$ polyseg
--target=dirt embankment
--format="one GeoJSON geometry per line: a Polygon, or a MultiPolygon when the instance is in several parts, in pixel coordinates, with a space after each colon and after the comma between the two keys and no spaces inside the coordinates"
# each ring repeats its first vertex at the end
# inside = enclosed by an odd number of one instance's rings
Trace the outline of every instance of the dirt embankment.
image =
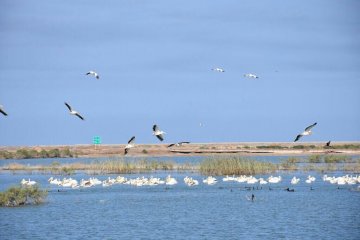
{"type": "MultiPolygon", "coordinates": [[[[320,154],[339,154],[360,155],[360,142],[340,142],[332,143],[330,147],[326,147],[324,143],[268,143],[254,143],[202,143],[186,144],[179,146],[174,146],[170,147],[166,144],[138,144],[133,148],[130,149],[127,155],[130,156],[170,156],[193,155],[231,154],[247,155],[297,155],[320,154]]],[[[68,145],[46,146],[26,146],[8,147],[4,146],[0,147],[0,152],[6,151],[13,154],[20,150],[32,151],[40,153],[42,150],[49,151],[57,149],[61,152],[69,150],[75,157],[101,157],[124,156],[125,144],[115,144],[111,145],[68,145]]]]}

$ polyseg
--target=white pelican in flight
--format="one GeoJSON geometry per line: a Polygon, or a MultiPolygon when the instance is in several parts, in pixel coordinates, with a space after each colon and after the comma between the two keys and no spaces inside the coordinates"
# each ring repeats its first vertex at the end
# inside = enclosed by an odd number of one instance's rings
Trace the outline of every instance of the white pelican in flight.
{"type": "Polygon", "coordinates": [[[85,74],[87,75],[91,75],[95,77],[97,78],[95,79],[99,79],[100,78],[98,74],[99,73],[97,73],[94,71],[90,71],[85,74]]]}
{"type": "Polygon", "coordinates": [[[251,78],[259,78],[257,75],[250,73],[246,74],[244,74],[244,77],[251,78]]]}
{"type": "Polygon", "coordinates": [[[4,110],[2,105],[0,105],[0,112],[5,116],[9,115],[4,111],[4,110]]]}
{"type": "Polygon", "coordinates": [[[125,146],[125,150],[124,155],[126,155],[128,153],[129,149],[135,147],[135,136],[134,136],[127,142],[129,143],[125,146]]]}
{"type": "Polygon", "coordinates": [[[225,70],[221,68],[218,67],[214,68],[213,68],[210,70],[223,73],[224,71],[225,73],[225,70]]]}
{"type": "Polygon", "coordinates": [[[163,131],[159,129],[159,128],[156,124],[154,125],[153,126],[153,135],[154,135],[161,141],[163,141],[164,140],[163,135],[164,134],[166,133],[164,132],[163,131]]]}
{"type": "Polygon", "coordinates": [[[80,114],[80,113],[72,109],[70,105],[69,104],[65,102],[65,104],[69,110],[69,112],[71,115],[75,115],[81,119],[81,120],[85,120],[84,119],[80,114]]]}
{"type": "Polygon", "coordinates": [[[316,121],[315,123],[307,127],[301,134],[297,135],[296,139],[293,141],[295,142],[297,141],[303,136],[311,135],[312,133],[311,129],[318,124],[317,123],[316,121]]]}
{"type": "Polygon", "coordinates": [[[168,148],[174,146],[182,146],[184,144],[188,144],[191,142],[179,142],[177,143],[173,143],[167,146],[168,148]]]}

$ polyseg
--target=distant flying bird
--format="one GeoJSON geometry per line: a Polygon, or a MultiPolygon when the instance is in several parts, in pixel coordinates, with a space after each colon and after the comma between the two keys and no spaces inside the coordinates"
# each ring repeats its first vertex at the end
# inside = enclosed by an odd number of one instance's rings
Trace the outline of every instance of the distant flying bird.
{"type": "Polygon", "coordinates": [[[307,127],[301,134],[297,135],[296,139],[293,141],[295,142],[297,141],[303,136],[311,135],[312,133],[311,129],[315,126],[317,125],[316,121],[315,123],[307,127]]]}
{"type": "Polygon", "coordinates": [[[330,147],[331,141],[329,141],[326,143],[326,147],[330,147]]]}
{"type": "Polygon", "coordinates": [[[251,78],[259,78],[257,75],[250,73],[246,74],[244,74],[244,77],[251,78]]]}
{"type": "Polygon", "coordinates": [[[157,125],[155,125],[157,124],[153,125],[153,135],[154,135],[161,141],[163,141],[164,140],[163,135],[164,134],[166,133],[162,131],[161,131],[157,125]]]}
{"type": "Polygon", "coordinates": [[[97,78],[95,79],[99,79],[100,78],[98,74],[99,73],[97,73],[94,71],[90,71],[85,74],[87,75],[93,75],[93,76],[97,78]]]}
{"type": "Polygon", "coordinates": [[[128,142],[128,143],[125,147],[124,155],[126,155],[128,153],[129,149],[135,147],[135,136],[133,136],[128,142]]]}
{"type": "Polygon", "coordinates": [[[177,142],[179,143],[174,143],[167,146],[168,148],[174,146],[182,146],[184,144],[188,144],[191,142],[177,142]]]}
{"type": "Polygon", "coordinates": [[[69,104],[65,102],[65,104],[69,110],[69,112],[71,115],[75,115],[81,119],[81,120],[85,120],[84,119],[80,114],[80,113],[72,109],[70,105],[69,104]]]}
{"type": "Polygon", "coordinates": [[[3,110],[3,106],[1,104],[0,106],[0,112],[5,116],[9,115],[3,110]]]}
{"type": "Polygon", "coordinates": [[[210,70],[214,71],[219,72],[225,72],[225,70],[221,68],[215,67],[217,68],[213,68],[210,70]]]}

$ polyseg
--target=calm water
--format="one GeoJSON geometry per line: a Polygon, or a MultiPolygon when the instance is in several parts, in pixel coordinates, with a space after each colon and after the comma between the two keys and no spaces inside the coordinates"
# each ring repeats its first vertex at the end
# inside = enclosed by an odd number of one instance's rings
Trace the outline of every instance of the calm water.
{"type": "MultiPolygon", "coordinates": [[[[30,178],[40,183],[42,187],[49,188],[47,203],[42,205],[16,208],[0,208],[0,227],[1,239],[148,239],[307,239],[312,238],[321,239],[359,239],[360,235],[359,213],[360,201],[360,192],[351,191],[358,186],[345,186],[340,189],[333,185],[323,182],[320,174],[310,173],[317,177],[312,190],[304,181],[308,173],[297,172],[292,174],[280,172],[276,174],[283,177],[281,184],[271,184],[272,190],[267,186],[260,190],[245,190],[245,183],[224,182],[218,177],[218,183],[212,186],[204,185],[201,180],[205,177],[194,173],[170,173],[178,180],[178,184],[167,188],[163,185],[155,186],[137,187],[126,185],[116,185],[106,188],[99,186],[86,189],[67,189],[61,188],[61,192],[56,191],[59,187],[47,184],[47,180],[51,175],[37,174],[32,175],[4,173],[0,174],[0,189],[19,183],[22,178],[30,178]],[[301,182],[295,186],[295,192],[287,192],[282,189],[288,186],[293,175],[301,177],[301,182]],[[201,181],[199,186],[187,187],[182,180],[187,175],[201,181]],[[255,193],[256,201],[252,202],[246,198],[255,193]]],[[[169,172],[159,172],[145,175],[146,177],[153,176],[164,178],[169,172]]],[[[91,177],[81,172],[71,177],[78,180],[91,177]]],[[[118,175],[97,175],[101,180],[118,175]]],[[[126,175],[126,177],[134,178],[141,175],[126,175]]]]}

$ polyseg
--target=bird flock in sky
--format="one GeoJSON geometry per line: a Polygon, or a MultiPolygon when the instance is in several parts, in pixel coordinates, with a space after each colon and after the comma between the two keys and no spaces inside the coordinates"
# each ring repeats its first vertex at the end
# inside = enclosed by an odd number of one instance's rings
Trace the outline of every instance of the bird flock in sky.
{"type": "MultiPolygon", "coordinates": [[[[301,138],[304,136],[308,136],[312,134],[312,128],[316,126],[317,125],[316,121],[315,123],[305,128],[305,130],[301,133],[297,135],[294,141],[295,142],[296,142],[301,138]]],[[[164,136],[165,132],[160,129],[158,125],[154,124],[153,127],[153,135],[158,138],[161,142],[164,140],[164,136]]],[[[73,115],[77,117],[82,120],[86,119],[77,111],[73,109],[69,103],[65,102],[66,107],[68,108],[69,114],[73,115]]],[[[131,148],[135,147],[135,136],[133,136],[128,142],[124,150],[124,156],[128,153],[131,148]]],[[[99,74],[95,71],[90,71],[85,74],[88,76],[92,76],[96,78],[96,79],[100,79],[100,78],[99,74]]],[[[259,78],[256,74],[250,73],[248,73],[243,75],[245,76],[243,77],[255,79],[259,78]]],[[[184,144],[188,144],[191,142],[187,142],[183,141],[184,142],[173,143],[167,146],[170,147],[177,146],[181,146],[184,144]]],[[[221,73],[225,72],[224,68],[216,67],[211,69],[213,71],[221,73]]],[[[4,116],[8,116],[7,112],[5,112],[4,108],[1,104],[0,107],[0,113],[4,115],[4,116]]],[[[330,146],[330,140],[326,145],[326,146],[330,146]]]]}

